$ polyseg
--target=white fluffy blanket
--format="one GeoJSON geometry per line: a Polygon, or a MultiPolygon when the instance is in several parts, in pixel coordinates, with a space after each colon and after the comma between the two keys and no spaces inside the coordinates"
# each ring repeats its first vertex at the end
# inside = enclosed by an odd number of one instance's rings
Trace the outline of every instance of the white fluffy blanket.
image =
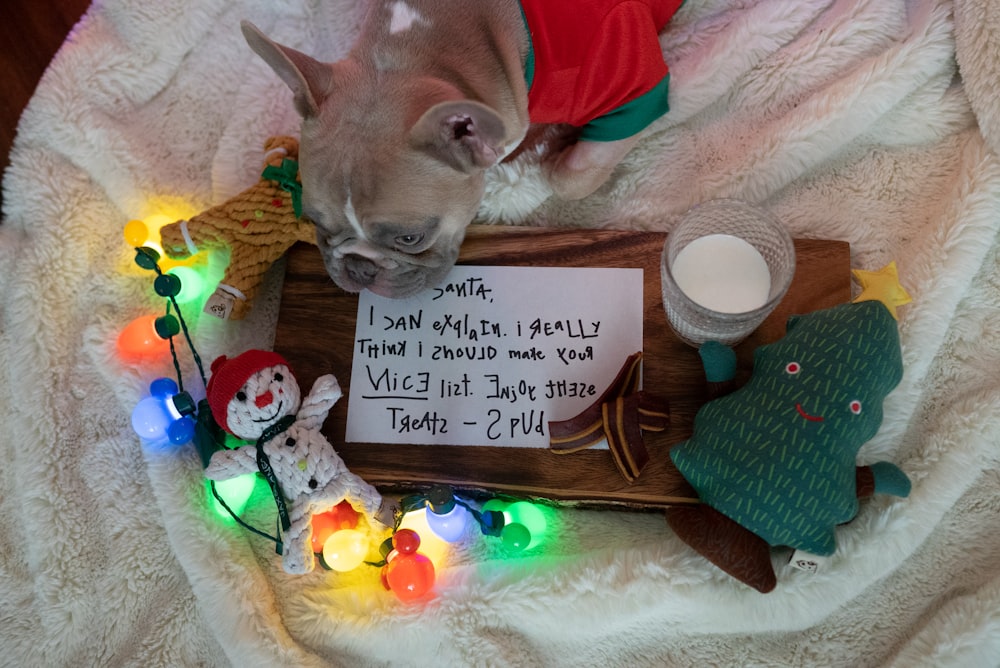
{"type": "MultiPolygon", "coordinates": [[[[129,414],[155,375],[173,375],[169,365],[124,364],[115,353],[115,337],[127,322],[157,306],[147,273],[135,268],[120,232],[129,218],[198,212],[255,182],[262,137],[298,128],[286,89],[242,42],[238,21],[248,17],[277,39],[329,60],[346,53],[364,10],[352,0],[102,0],[95,4],[58,54],[23,118],[4,186],[4,220],[0,230],[0,446],[0,665],[491,665],[506,666],[575,665],[997,665],[1000,660],[1000,285],[997,239],[1000,222],[1000,4],[985,0],[689,0],[661,40],[672,68],[672,111],[654,126],[605,191],[574,205],[547,200],[531,158],[493,172],[481,219],[486,222],[668,230],[680,212],[710,197],[735,196],[766,205],[799,236],[848,240],[857,268],[876,269],[895,258],[914,302],[900,311],[907,374],[886,404],[887,421],[861,458],[896,461],[915,482],[910,499],[877,499],[838,532],[839,550],[814,576],[779,565],[779,588],[765,597],[731,580],[676,540],[658,514],[560,510],[545,550],[507,559],[492,540],[458,546],[441,566],[437,597],[422,606],[404,606],[379,587],[374,571],[286,576],[268,543],[220,520],[207,510],[200,465],[191,447],[167,454],[143,451],[129,425],[129,414]]],[[[277,274],[250,321],[239,326],[197,321],[194,335],[204,357],[272,343],[277,274]]],[[[258,525],[270,522],[262,502],[258,525]]]]}

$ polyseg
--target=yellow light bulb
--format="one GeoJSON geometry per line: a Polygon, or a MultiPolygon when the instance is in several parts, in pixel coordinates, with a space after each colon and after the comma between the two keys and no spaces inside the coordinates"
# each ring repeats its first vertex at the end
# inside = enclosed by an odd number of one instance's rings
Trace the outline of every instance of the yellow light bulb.
{"type": "Polygon", "coordinates": [[[364,560],[368,553],[369,543],[367,536],[363,533],[354,529],[344,529],[331,534],[324,544],[323,549],[323,559],[327,566],[338,572],[346,572],[357,568],[364,560]]]}
{"type": "Polygon", "coordinates": [[[127,222],[124,228],[123,233],[125,241],[130,247],[135,248],[145,245],[149,237],[149,229],[143,221],[134,219],[127,222]]]}

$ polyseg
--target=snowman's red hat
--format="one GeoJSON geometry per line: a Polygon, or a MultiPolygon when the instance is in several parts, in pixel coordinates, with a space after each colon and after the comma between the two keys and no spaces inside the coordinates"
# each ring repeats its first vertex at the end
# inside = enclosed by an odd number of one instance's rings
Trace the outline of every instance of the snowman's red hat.
{"type": "Polygon", "coordinates": [[[251,349],[231,359],[223,355],[214,360],[211,365],[211,375],[206,388],[207,399],[216,423],[228,432],[233,433],[227,423],[227,412],[228,404],[249,378],[261,370],[280,365],[288,366],[288,362],[279,354],[269,351],[251,349]]]}

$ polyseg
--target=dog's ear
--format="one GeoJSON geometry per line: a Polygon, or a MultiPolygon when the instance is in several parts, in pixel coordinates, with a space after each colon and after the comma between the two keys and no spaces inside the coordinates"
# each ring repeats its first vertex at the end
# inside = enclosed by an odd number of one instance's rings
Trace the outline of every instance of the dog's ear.
{"type": "Polygon", "coordinates": [[[467,172],[492,166],[502,158],[506,132],[503,122],[495,111],[483,104],[469,100],[438,103],[424,113],[411,130],[411,144],[416,148],[427,151],[459,171],[467,172]]]}
{"type": "Polygon", "coordinates": [[[261,57],[289,87],[293,92],[296,109],[305,118],[316,116],[324,99],[329,96],[333,86],[333,73],[330,65],[322,63],[294,49],[278,44],[267,37],[254,25],[244,20],[241,24],[242,32],[251,49],[261,57]]]}

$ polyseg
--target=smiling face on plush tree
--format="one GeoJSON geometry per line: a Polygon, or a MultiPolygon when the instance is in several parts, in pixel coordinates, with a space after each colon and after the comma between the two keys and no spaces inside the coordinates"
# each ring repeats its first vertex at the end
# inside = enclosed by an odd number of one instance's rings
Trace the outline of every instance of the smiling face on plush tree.
{"type": "Polygon", "coordinates": [[[703,501],[773,545],[786,545],[823,555],[834,552],[834,527],[853,518],[857,511],[855,488],[856,457],[862,445],[875,435],[883,419],[882,401],[902,378],[902,361],[896,321],[880,302],[868,301],[843,305],[790,319],[786,337],[756,350],[752,379],[736,392],[706,404],[697,415],[692,438],[670,450],[672,460],[703,501]]]}
{"type": "Polygon", "coordinates": [[[878,302],[864,302],[840,307],[809,316],[793,316],[788,323],[786,336],[773,344],[762,346],[755,351],[753,375],[750,392],[761,405],[761,410],[787,429],[799,430],[807,439],[814,435],[821,440],[835,442],[836,447],[854,451],[874,436],[882,422],[882,401],[901,379],[902,367],[896,323],[878,302]]]}

